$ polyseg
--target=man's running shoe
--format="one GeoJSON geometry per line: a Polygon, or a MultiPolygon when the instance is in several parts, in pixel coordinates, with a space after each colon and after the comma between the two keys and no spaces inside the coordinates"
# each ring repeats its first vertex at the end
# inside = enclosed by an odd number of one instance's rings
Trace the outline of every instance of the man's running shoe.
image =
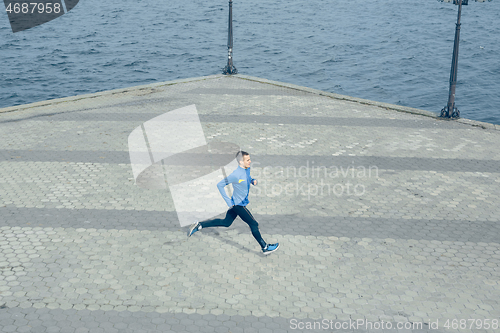
{"type": "Polygon", "coordinates": [[[192,224],[187,234],[188,238],[189,237],[193,234],[201,229],[203,229],[202,228],[201,224],[197,221],[196,222],[192,224]]]}
{"type": "Polygon", "coordinates": [[[267,244],[262,250],[264,255],[267,255],[275,251],[279,248],[279,243],[274,243],[276,244],[267,244]]]}

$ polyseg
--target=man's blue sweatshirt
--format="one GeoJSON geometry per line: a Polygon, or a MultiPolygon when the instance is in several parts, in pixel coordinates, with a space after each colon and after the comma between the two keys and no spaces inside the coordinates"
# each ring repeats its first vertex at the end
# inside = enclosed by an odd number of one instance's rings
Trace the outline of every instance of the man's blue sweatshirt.
{"type": "Polygon", "coordinates": [[[248,196],[250,185],[254,179],[250,175],[250,168],[246,169],[238,165],[238,168],[231,173],[228,177],[220,181],[217,185],[219,191],[229,207],[231,207],[234,205],[245,206],[249,203],[248,196]],[[230,199],[225,191],[224,187],[229,184],[233,185],[233,195],[230,199]]]}

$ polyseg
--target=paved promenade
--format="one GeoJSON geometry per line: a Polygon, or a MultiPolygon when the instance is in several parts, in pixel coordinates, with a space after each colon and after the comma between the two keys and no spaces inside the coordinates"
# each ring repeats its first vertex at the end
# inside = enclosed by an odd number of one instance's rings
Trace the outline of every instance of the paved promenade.
{"type": "Polygon", "coordinates": [[[429,112],[357,99],[239,75],[231,77],[215,75],[0,109],[0,332],[257,332],[500,332],[500,134],[499,127],[465,120],[449,121],[439,119],[429,112]],[[185,228],[180,227],[169,190],[146,190],[134,184],[128,149],[128,136],[134,129],[154,117],[192,104],[196,105],[207,142],[230,141],[252,154],[252,176],[260,182],[251,189],[249,208],[258,221],[265,241],[281,243],[279,251],[264,257],[246,225],[238,217],[230,228],[205,229],[188,239],[185,228]]]}

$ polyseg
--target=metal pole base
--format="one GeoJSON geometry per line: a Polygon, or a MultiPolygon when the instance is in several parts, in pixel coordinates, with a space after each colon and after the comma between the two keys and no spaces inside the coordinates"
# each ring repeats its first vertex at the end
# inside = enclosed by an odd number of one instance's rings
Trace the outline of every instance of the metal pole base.
{"type": "Polygon", "coordinates": [[[445,118],[449,118],[456,119],[460,118],[460,111],[455,107],[454,106],[450,117],[450,108],[447,106],[441,110],[441,112],[440,117],[445,118]]]}
{"type": "Polygon", "coordinates": [[[225,75],[231,75],[236,74],[238,73],[237,69],[233,66],[231,66],[227,65],[224,69],[223,67],[223,72],[221,72],[225,75]]]}

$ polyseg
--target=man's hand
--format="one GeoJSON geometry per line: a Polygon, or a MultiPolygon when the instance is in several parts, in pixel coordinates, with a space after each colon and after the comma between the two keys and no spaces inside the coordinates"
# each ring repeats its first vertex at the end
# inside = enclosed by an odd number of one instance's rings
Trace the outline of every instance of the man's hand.
{"type": "Polygon", "coordinates": [[[257,185],[257,181],[255,178],[252,182],[252,183],[254,186],[257,185]]]}

